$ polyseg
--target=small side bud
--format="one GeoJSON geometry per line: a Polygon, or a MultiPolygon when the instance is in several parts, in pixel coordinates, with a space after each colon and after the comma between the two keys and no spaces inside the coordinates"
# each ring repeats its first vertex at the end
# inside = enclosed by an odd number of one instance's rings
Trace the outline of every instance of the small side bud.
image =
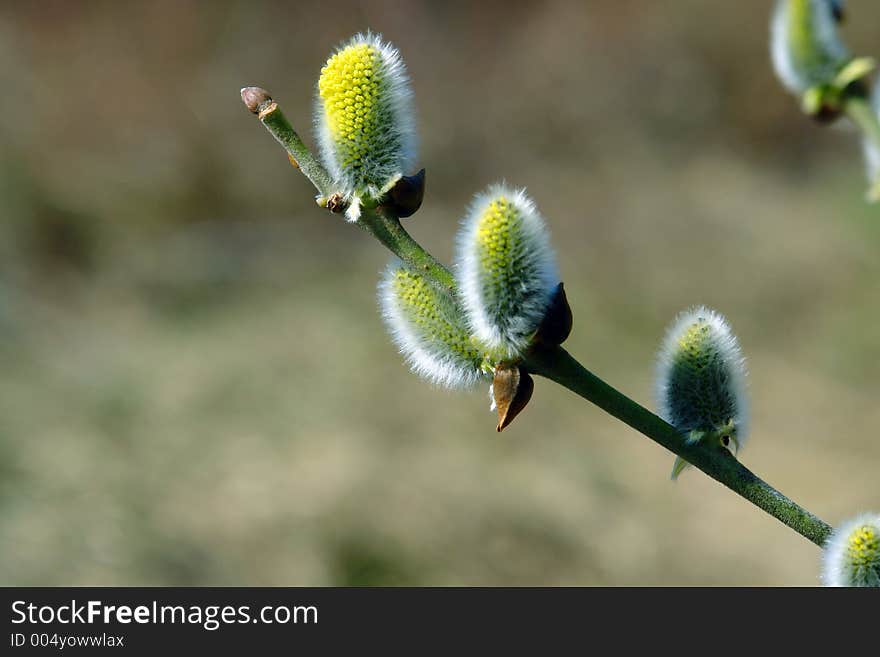
{"type": "Polygon", "coordinates": [[[535,343],[553,346],[561,345],[569,336],[573,327],[573,315],[566,296],[563,283],[560,282],[553,295],[544,317],[535,336],[535,343]]]}
{"type": "Polygon", "coordinates": [[[417,174],[410,176],[402,176],[394,185],[382,201],[381,206],[389,209],[399,218],[408,218],[417,212],[421,205],[424,197],[426,171],[423,167],[417,174]]]}
{"type": "Polygon", "coordinates": [[[534,388],[534,381],[528,372],[514,364],[502,363],[496,367],[492,386],[493,405],[498,412],[498,423],[496,429],[499,433],[513,422],[515,418],[525,407],[531,398],[534,388]]]}
{"type": "Polygon", "coordinates": [[[410,167],[415,155],[416,139],[409,80],[399,51],[376,35],[367,33],[357,35],[344,44],[329,58],[320,75],[316,108],[316,121],[322,158],[326,167],[343,192],[349,205],[348,219],[357,221],[362,200],[378,200],[410,167]]]}
{"type": "Polygon", "coordinates": [[[771,23],[771,56],[776,73],[783,85],[793,94],[802,95],[813,87],[829,85],[851,57],[839,36],[837,26],[840,7],[832,0],[778,0],[771,23]]]}
{"type": "Polygon", "coordinates": [[[805,92],[801,98],[801,108],[804,114],[810,117],[820,124],[830,124],[839,118],[843,111],[840,100],[839,94],[828,87],[812,87],[805,92]]]}
{"type": "Polygon", "coordinates": [[[870,57],[852,58],[847,64],[843,66],[831,82],[825,85],[812,87],[802,94],[802,107],[803,111],[821,123],[830,123],[839,117],[843,112],[845,103],[847,98],[866,98],[868,93],[867,78],[877,67],[877,61],[870,57]]]}
{"type": "Polygon", "coordinates": [[[421,274],[398,261],[394,261],[387,269],[379,285],[379,300],[383,316],[393,340],[408,362],[414,372],[437,384],[450,388],[467,387],[486,377],[483,367],[484,355],[471,338],[464,315],[453,298],[433,285],[421,274]]]}
{"type": "Polygon", "coordinates": [[[555,260],[544,220],[523,190],[514,190],[502,185],[494,185],[476,198],[463,222],[459,234],[456,254],[457,274],[463,305],[473,331],[479,340],[508,359],[517,358],[530,345],[552,302],[559,282],[555,260]]]}
{"type": "Polygon", "coordinates": [[[880,587],[880,514],[865,514],[845,522],[833,531],[823,549],[823,558],[822,579],[826,586],[835,587],[880,587]]]}
{"type": "Polygon", "coordinates": [[[337,214],[341,213],[345,211],[345,202],[341,193],[335,193],[326,199],[325,207],[331,212],[337,214]]]}
{"type": "Polygon", "coordinates": [[[267,105],[272,102],[272,99],[267,91],[259,87],[246,87],[241,89],[241,96],[242,100],[250,112],[257,114],[267,105]]]}
{"type": "MultiPolygon", "coordinates": [[[[656,377],[656,395],[659,415],[681,432],[686,443],[709,442],[729,449],[735,454],[741,449],[747,436],[748,410],[745,381],[746,377],[745,363],[737,340],[723,316],[712,310],[702,306],[690,309],[678,316],[667,332],[658,354],[656,377]]],[[[679,458],[675,463],[672,474],[674,480],[688,463],[679,458]]]]}

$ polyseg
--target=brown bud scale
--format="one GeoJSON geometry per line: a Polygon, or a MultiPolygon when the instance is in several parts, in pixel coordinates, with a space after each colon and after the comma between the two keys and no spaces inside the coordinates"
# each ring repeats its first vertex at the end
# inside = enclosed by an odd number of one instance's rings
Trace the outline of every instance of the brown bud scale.
{"type": "Polygon", "coordinates": [[[516,365],[508,363],[501,363],[496,367],[492,390],[498,414],[498,423],[496,429],[499,433],[506,428],[525,407],[531,398],[534,388],[534,381],[528,372],[516,365]]]}

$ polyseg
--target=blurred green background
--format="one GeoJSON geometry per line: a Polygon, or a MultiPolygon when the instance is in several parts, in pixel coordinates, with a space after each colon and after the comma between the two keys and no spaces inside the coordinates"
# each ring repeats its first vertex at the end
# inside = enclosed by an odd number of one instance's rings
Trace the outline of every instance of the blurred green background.
{"type": "MultiPolygon", "coordinates": [[[[376,313],[375,282],[389,255],[364,233],[314,208],[312,190],[238,98],[240,86],[268,87],[309,141],[314,86],[323,61],[338,42],[368,27],[400,47],[413,78],[428,186],[423,209],[406,224],[434,254],[448,261],[458,218],[474,192],[499,179],[527,187],[549,221],[576,323],[567,347],[598,375],[650,406],[654,349],[675,313],[694,303],[707,303],[728,315],[749,359],[754,433],[741,459],[759,474],[831,523],[880,505],[880,209],[867,206],[858,136],[844,126],[820,130],[774,80],[768,59],[768,1],[343,3],[321,2],[3,2],[0,9],[0,583],[23,585],[325,585],[329,584],[530,585],[809,585],[818,583],[818,548],[694,470],[670,483],[671,454],[561,388],[540,380],[530,407],[504,435],[496,435],[486,392],[449,393],[422,383],[402,365],[376,313]]],[[[851,0],[844,35],[855,53],[880,55],[880,4],[851,0]]]]}

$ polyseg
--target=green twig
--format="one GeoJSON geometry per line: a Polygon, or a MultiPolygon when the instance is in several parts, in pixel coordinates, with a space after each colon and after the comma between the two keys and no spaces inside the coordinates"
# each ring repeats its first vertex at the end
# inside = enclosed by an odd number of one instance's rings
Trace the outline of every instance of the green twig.
{"type": "MultiPolygon", "coordinates": [[[[845,98],[844,111],[858,127],[866,140],[870,141],[875,149],[880,153],[880,119],[868,100],[862,95],[852,95],[845,98]]],[[[867,194],[867,201],[872,202],[880,201],[880,180],[873,180],[867,194]]]]}
{"type": "Polygon", "coordinates": [[[395,254],[402,260],[418,271],[423,272],[432,282],[448,292],[454,294],[455,290],[454,278],[448,269],[433,257],[416,242],[403,227],[398,218],[387,210],[364,208],[358,224],[395,254]]]}
{"type": "MultiPolygon", "coordinates": [[[[676,429],[587,370],[561,347],[535,350],[527,356],[524,365],[529,371],[554,381],[596,405],[688,462],[819,546],[823,545],[832,530],[828,525],[783,495],[743,466],[724,447],[697,443],[689,446],[676,429]]],[[[456,283],[450,272],[418,244],[401,225],[398,218],[380,208],[365,208],[358,223],[402,260],[421,271],[438,286],[454,293],[456,283]]],[[[243,90],[242,96],[249,108],[256,107],[264,126],[300,164],[300,168],[324,195],[330,191],[329,178],[287,122],[277,105],[261,90],[268,102],[263,111],[254,103],[249,103],[243,90]]]]}
{"type": "Polygon", "coordinates": [[[269,132],[287,152],[290,159],[312,183],[322,196],[329,197],[336,191],[331,176],[311,152],[293,128],[277,104],[264,89],[257,87],[246,87],[241,90],[242,99],[250,111],[257,115],[260,120],[269,132]]]}
{"type": "Polygon", "coordinates": [[[878,150],[880,150],[880,119],[874,111],[866,97],[853,95],[847,98],[844,105],[844,110],[851,120],[859,127],[865,138],[871,141],[878,150]]]}
{"type": "Polygon", "coordinates": [[[689,445],[675,428],[586,369],[561,347],[547,350],[536,350],[527,357],[525,366],[531,372],[552,380],[598,406],[610,414],[677,455],[796,531],[821,547],[832,530],[827,524],[785,496],[747,469],[725,448],[719,445],[696,443],[689,445]]]}

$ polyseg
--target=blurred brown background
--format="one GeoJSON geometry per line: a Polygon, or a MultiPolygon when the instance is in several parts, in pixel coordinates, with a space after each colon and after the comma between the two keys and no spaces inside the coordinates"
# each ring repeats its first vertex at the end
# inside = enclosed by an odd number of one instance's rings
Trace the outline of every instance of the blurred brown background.
{"type": "MultiPolygon", "coordinates": [[[[437,256],[448,260],[458,219],[473,193],[497,179],[527,186],[549,221],[577,324],[567,347],[600,376],[650,406],[654,349],[675,313],[694,303],[711,304],[729,317],[749,358],[754,421],[744,463],[831,523],[880,505],[880,330],[880,209],[866,206],[860,149],[854,132],[813,126],[773,79],[767,48],[768,1],[471,3],[320,2],[3,2],[0,6],[0,562],[0,583],[25,585],[626,584],[817,584],[818,548],[694,470],[670,484],[671,455],[561,388],[540,380],[530,409],[503,435],[496,435],[485,392],[453,393],[433,389],[408,372],[387,339],[376,310],[374,282],[389,256],[365,234],[314,208],[312,190],[238,98],[241,85],[267,86],[310,142],[311,104],[319,68],[335,44],[362,29],[379,31],[401,48],[413,78],[428,186],[424,208],[407,225],[437,256]]],[[[880,55],[880,4],[851,0],[844,35],[855,53],[880,55]]]]}

